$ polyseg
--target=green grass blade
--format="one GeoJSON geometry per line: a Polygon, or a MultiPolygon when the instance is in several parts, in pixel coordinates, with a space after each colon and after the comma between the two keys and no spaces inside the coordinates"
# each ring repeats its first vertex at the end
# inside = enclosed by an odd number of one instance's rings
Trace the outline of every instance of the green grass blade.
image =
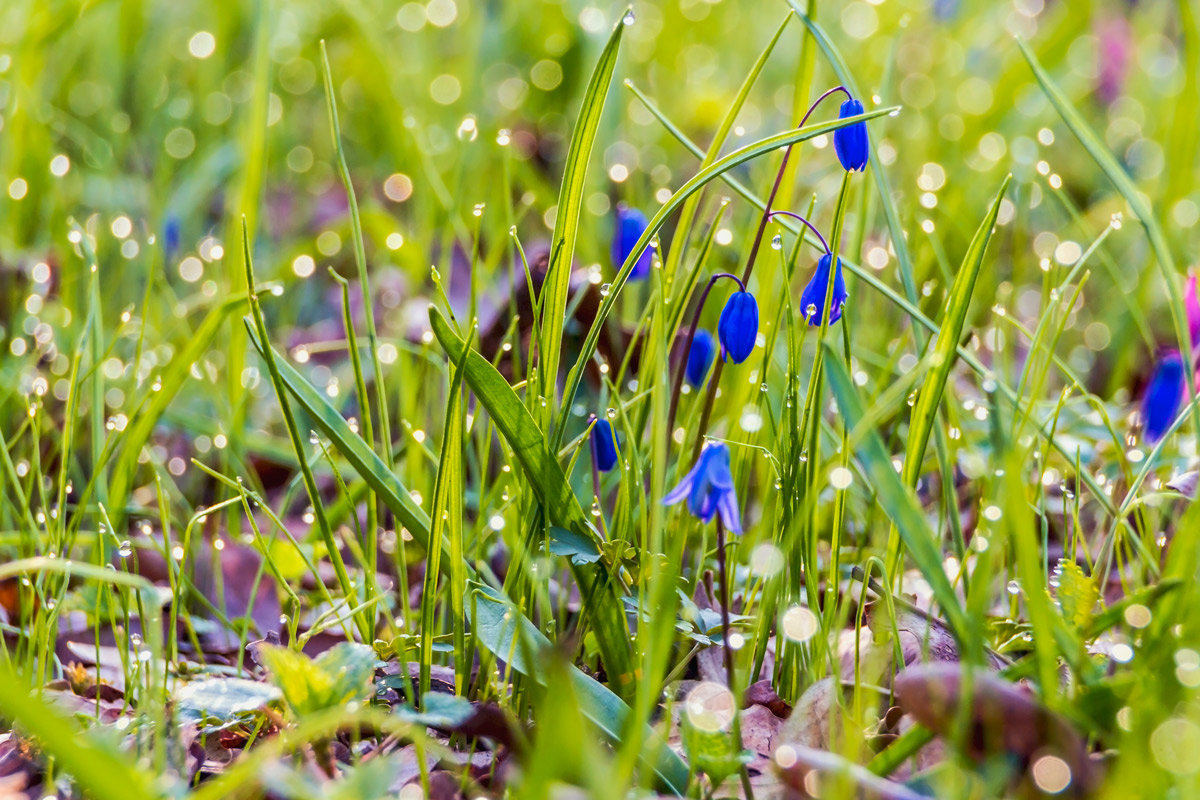
{"type": "Polygon", "coordinates": [[[541,395],[552,400],[556,396],[558,363],[560,355],[572,264],[584,200],[587,170],[605,101],[611,84],[621,38],[626,25],[623,20],[616,24],[592,74],[574,127],[559,194],[553,235],[551,241],[551,258],[543,289],[545,297],[541,322],[540,359],[541,395]]]}
{"type": "MultiPolygon", "coordinates": [[[[413,499],[409,491],[364,440],[350,429],[349,424],[321,392],[316,389],[272,347],[270,351],[286,391],[307,413],[316,427],[333,442],[343,457],[379,497],[422,547],[428,548],[430,539],[430,521],[428,515],[413,499]]],[[[266,352],[256,332],[248,326],[251,344],[266,358],[266,352]]]]}
{"type": "MultiPolygon", "coordinates": [[[[514,609],[501,594],[491,588],[479,587],[474,596],[473,628],[481,644],[497,657],[506,661],[518,672],[540,682],[543,672],[526,659],[527,652],[534,656],[553,646],[536,627],[514,609]],[[519,634],[521,642],[513,641],[519,634]]],[[[581,703],[581,711],[614,743],[620,743],[630,709],[618,696],[572,665],[570,672],[572,683],[581,703]]],[[[688,768],[666,745],[658,747],[653,769],[674,794],[682,795],[688,784],[688,768]]],[[[645,736],[647,741],[653,740],[654,732],[648,731],[645,736]]]]}
{"type": "MultiPolygon", "coordinates": [[[[464,607],[465,579],[462,568],[463,488],[463,447],[464,429],[462,391],[464,364],[469,351],[464,349],[463,354],[456,360],[449,388],[449,397],[432,503],[433,517],[431,531],[434,542],[449,538],[451,551],[448,566],[450,586],[450,615],[453,626],[455,653],[456,690],[462,690],[472,658],[465,652],[463,627],[465,616],[464,607]]],[[[420,691],[422,697],[429,691],[435,631],[435,612],[441,600],[437,587],[442,548],[433,547],[428,551],[426,575],[421,602],[421,626],[420,691]]]]}
{"type": "MultiPolygon", "coordinates": [[[[279,360],[271,348],[262,348],[260,352],[268,368],[274,390],[282,412],[286,429],[299,464],[304,485],[310,501],[317,527],[326,547],[341,589],[347,601],[353,605],[356,596],[343,559],[329,523],[322,498],[306,456],[305,449],[292,410],[278,364],[279,360]]],[[[248,227],[243,220],[242,237],[244,264],[247,293],[251,308],[254,329],[260,342],[264,344],[269,341],[265,320],[256,291],[248,227]]],[[[357,617],[359,631],[365,641],[373,640],[373,621],[364,614],[357,617]]],[[[248,330],[251,320],[246,320],[248,330]]]]}
{"type": "MultiPolygon", "coordinates": [[[[936,421],[937,413],[951,370],[957,362],[957,348],[971,303],[975,286],[994,227],[1001,203],[1012,177],[1006,176],[985,217],[971,240],[948,296],[931,360],[932,366],[926,374],[911,415],[902,477],[905,484],[914,488],[919,477],[930,434],[936,421]]],[[[895,575],[900,555],[897,540],[889,542],[889,573],[895,575]]]]}
{"type": "Polygon", "coordinates": [[[840,412],[850,430],[849,443],[854,448],[882,508],[896,527],[908,553],[930,585],[951,629],[962,644],[967,642],[968,626],[961,607],[942,566],[942,555],[937,541],[925,520],[912,490],[904,484],[896,470],[877,430],[872,426],[859,426],[869,416],[849,375],[829,343],[822,346],[829,348],[825,364],[826,373],[840,412]]]}

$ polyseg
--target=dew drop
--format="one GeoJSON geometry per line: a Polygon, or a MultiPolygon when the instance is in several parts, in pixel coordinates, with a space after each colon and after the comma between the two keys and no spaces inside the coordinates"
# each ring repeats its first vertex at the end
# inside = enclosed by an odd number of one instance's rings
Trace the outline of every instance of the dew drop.
{"type": "Polygon", "coordinates": [[[121,558],[128,558],[132,553],[132,543],[128,540],[123,540],[119,543],[118,552],[121,558]]]}
{"type": "Polygon", "coordinates": [[[627,10],[622,19],[623,24],[627,26],[634,24],[636,17],[631,7],[629,10],[627,10]]]}
{"type": "Polygon", "coordinates": [[[780,234],[775,234],[771,241],[771,245],[772,249],[777,250],[781,250],[782,246],[782,238],[780,234]]]}
{"type": "Polygon", "coordinates": [[[1017,595],[1021,592],[1021,587],[1018,581],[1014,580],[1010,580],[1006,587],[1007,592],[1011,595],[1017,595]]]}

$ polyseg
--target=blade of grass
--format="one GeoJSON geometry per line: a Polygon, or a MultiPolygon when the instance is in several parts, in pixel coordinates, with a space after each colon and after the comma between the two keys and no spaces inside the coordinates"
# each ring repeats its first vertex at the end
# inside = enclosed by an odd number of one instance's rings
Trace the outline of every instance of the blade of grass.
{"type": "MultiPolygon", "coordinates": [[[[526,655],[534,656],[553,646],[538,629],[517,613],[500,593],[488,587],[477,587],[474,596],[473,628],[481,644],[495,656],[508,662],[514,670],[540,683],[543,678],[542,672],[526,655]]],[[[570,672],[573,687],[579,697],[582,713],[592,721],[611,742],[618,743],[622,740],[630,709],[618,696],[572,665],[570,672]]],[[[651,764],[655,772],[675,795],[682,795],[688,785],[688,768],[665,744],[653,749],[651,764]]],[[[645,734],[646,741],[653,741],[655,736],[652,730],[645,734]]]]}
{"type": "MultiPolygon", "coordinates": [[[[599,548],[600,542],[532,415],[495,367],[455,334],[450,324],[435,307],[430,307],[430,322],[433,333],[454,363],[464,358],[465,379],[474,394],[487,410],[496,426],[510,447],[553,525],[558,525],[585,537],[599,548]]],[[[582,565],[570,562],[581,592],[592,591],[594,602],[586,605],[607,672],[622,691],[630,690],[634,682],[632,649],[623,605],[618,595],[614,580],[603,563],[582,565]]]]}
{"type": "MultiPolygon", "coordinates": [[[[611,84],[621,38],[626,25],[624,18],[617,22],[590,78],[572,134],[559,194],[553,235],[551,241],[551,256],[542,290],[546,298],[541,319],[541,338],[539,348],[540,395],[553,401],[557,392],[557,378],[572,264],[585,196],[587,170],[605,101],[611,84]]],[[[549,424],[551,414],[548,410],[544,415],[543,425],[549,424]]]]}
{"type": "Polygon", "coordinates": [[[910,556],[932,588],[934,597],[942,609],[950,628],[965,649],[969,641],[967,621],[942,565],[942,555],[933,532],[929,530],[918,503],[910,488],[904,484],[896,470],[877,430],[871,425],[860,425],[868,415],[849,375],[834,353],[832,345],[823,343],[835,357],[826,359],[825,370],[839,410],[845,417],[850,433],[848,439],[870,480],[880,506],[893,522],[910,556]]]}
{"type": "MultiPolygon", "coordinates": [[[[291,407],[286,386],[282,378],[273,350],[267,346],[259,349],[267,366],[293,449],[296,455],[318,530],[326,547],[340,587],[348,603],[354,604],[357,598],[338,545],[327,518],[322,497],[305,454],[305,449],[291,407]]],[[[256,291],[248,227],[243,220],[242,237],[245,278],[255,331],[261,344],[269,341],[265,320],[256,291]]],[[[373,641],[373,610],[369,616],[365,613],[356,617],[357,628],[365,641],[373,641]]]]}
{"type": "MultiPolygon", "coordinates": [[[[904,484],[916,488],[928,442],[951,370],[957,362],[956,353],[973,296],[974,289],[1004,196],[1011,181],[1009,174],[1004,179],[985,217],[971,240],[948,296],[932,357],[931,369],[926,373],[910,417],[902,477],[904,484]]],[[[889,535],[887,566],[890,574],[896,577],[901,556],[899,533],[894,527],[889,535]]]]}

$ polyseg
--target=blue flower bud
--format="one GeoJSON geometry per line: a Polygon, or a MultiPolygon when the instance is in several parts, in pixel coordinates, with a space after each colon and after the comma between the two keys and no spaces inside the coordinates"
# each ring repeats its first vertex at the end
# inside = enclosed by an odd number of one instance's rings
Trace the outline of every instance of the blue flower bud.
{"type": "Polygon", "coordinates": [[[1144,435],[1147,441],[1152,444],[1160,440],[1173,423],[1183,401],[1186,381],[1184,366],[1180,353],[1173,351],[1169,351],[1161,357],[1144,395],[1142,406],[1142,413],[1144,421],[1144,435]]]}
{"type": "Polygon", "coordinates": [[[756,301],[751,293],[739,290],[730,296],[721,314],[718,324],[718,335],[724,355],[731,359],[736,363],[741,363],[749,356],[755,346],[758,330],[758,311],[756,301]]]}
{"type": "MultiPolygon", "coordinates": [[[[800,301],[801,314],[810,326],[820,326],[822,313],[826,302],[826,291],[829,284],[829,275],[832,258],[827,252],[819,259],[816,271],[802,293],[800,301]]],[[[841,317],[844,303],[847,297],[847,291],[842,272],[842,263],[839,257],[833,280],[832,295],[830,302],[829,325],[837,322],[841,317]]]]}
{"type": "Polygon", "coordinates": [[[165,255],[169,259],[178,251],[181,243],[181,221],[178,215],[172,213],[168,215],[165,221],[163,231],[163,243],[165,255]]]}
{"type": "Polygon", "coordinates": [[[663,504],[672,505],[686,499],[690,513],[706,523],[719,513],[723,524],[732,533],[740,533],[742,529],[737,499],[730,468],[730,454],[726,444],[717,442],[707,445],[692,469],[673,490],[664,497],[663,504]]]}
{"type": "Polygon", "coordinates": [[[695,334],[687,358],[685,370],[685,378],[692,387],[700,387],[706,378],[714,358],[715,345],[711,333],[704,329],[698,329],[695,334]]]}
{"type": "MultiPolygon", "coordinates": [[[[615,227],[612,248],[612,256],[615,270],[619,270],[631,253],[640,237],[645,233],[648,224],[645,215],[636,209],[618,203],[616,210],[615,227]]],[[[651,269],[653,249],[647,246],[632,268],[627,280],[643,280],[647,278],[651,269]]]]}
{"type": "MultiPolygon", "coordinates": [[[[835,130],[833,135],[836,154],[844,169],[848,171],[863,171],[868,161],[868,144],[867,131],[865,122],[859,122],[835,130]]],[[[855,99],[848,99],[840,107],[839,119],[861,115],[864,110],[861,102],[855,99]]]]}
{"type": "Polygon", "coordinates": [[[618,458],[615,435],[611,424],[606,418],[597,418],[592,431],[591,444],[594,463],[597,470],[601,472],[608,472],[616,465],[618,458]]]}

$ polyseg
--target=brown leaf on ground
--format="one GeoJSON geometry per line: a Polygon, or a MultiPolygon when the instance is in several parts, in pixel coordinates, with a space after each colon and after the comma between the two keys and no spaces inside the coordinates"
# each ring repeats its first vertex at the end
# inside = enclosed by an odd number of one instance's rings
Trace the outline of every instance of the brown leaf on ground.
{"type": "MultiPolygon", "coordinates": [[[[1067,721],[1047,709],[1019,687],[983,671],[970,675],[970,718],[966,741],[968,754],[977,761],[999,752],[1018,757],[1021,771],[1014,779],[1028,781],[1030,769],[1038,758],[1052,756],[1062,760],[1070,770],[1071,781],[1066,791],[1068,796],[1086,796],[1098,783],[1097,769],[1089,757],[1082,737],[1067,721]]],[[[963,666],[957,664],[941,663],[911,667],[896,677],[896,694],[898,703],[921,724],[942,736],[953,736],[957,722],[965,675],[963,666]]]]}
{"type": "Polygon", "coordinates": [[[765,679],[752,684],[747,688],[743,698],[743,707],[747,708],[753,705],[760,705],[766,707],[776,716],[782,718],[788,717],[793,707],[779,697],[769,679],[765,679]]]}
{"type": "Polygon", "coordinates": [[[835,754],[794,744],[780,746],[774,757],[775,767],[787,790],[784,796],[788,798],[817,798],[825,795],[822,787],[829,785],[854,787],[853,797],[863,800],[932,800],[927,796],[919,793],[901,784],[879,777],[868,770],[835,754]]]}

